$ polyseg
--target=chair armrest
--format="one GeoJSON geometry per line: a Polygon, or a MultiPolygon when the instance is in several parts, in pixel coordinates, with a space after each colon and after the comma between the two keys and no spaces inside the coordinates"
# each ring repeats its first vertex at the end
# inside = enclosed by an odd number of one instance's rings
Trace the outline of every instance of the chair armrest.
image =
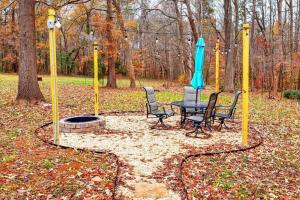
{"type": "Polygon", "coordinates": [[[226,112],[224,113],[229,113],[230,107],[231,106],[216,106],[215,109],[215,113],[224,112],[222,113],[226,112]]]}
{"type": "Polygon", "coordinates": [[[227,106],[219,105],[220,106],[215,106],[216,110],[218,109],[223,110],[228,110],[232,107],[231,106],[227,106]]]}
{"type": "Polygon", "coordinates": [[[165,103],[157,102],[157,104],[161,106],[168,105],[173,105],[170,103],[165,103]]]}
{"type": "Polygon", "coordinates": [[[162,103],[158,102],[157,105],[158,103],[158,107],[162,107],[164,111],[165,114],[166,112],[164,106],[170,106],[170,107],[173,113],[174,111],[174,109],[172,104],[170,103],[162,103]]]}

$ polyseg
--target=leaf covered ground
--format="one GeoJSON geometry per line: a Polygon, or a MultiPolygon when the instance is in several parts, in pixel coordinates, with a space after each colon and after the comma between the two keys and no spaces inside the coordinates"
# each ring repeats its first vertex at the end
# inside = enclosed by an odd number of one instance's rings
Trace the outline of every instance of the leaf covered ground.
{"type": "MultiPolygon", "coordinates": [[[[43,104],[31,105],[15,103],[17,88],[17,75],[0,74],[0,173],[0,198],[9,198],[36,197],[42,198],[83,197],[91,197],[95,199],[111,199],[111,189],[116,171],[116,160],[107,154],[99,155],[91,153],[52,147],[43,143],[34,136],[34,130],[39,126],[51,120],[51,107],[43,104]]],[[[300,106],[298,102],[282,99],[281,101],[268,99],[264,96],[257,94],[252,94],[250,98],[250,116],[251,124],[258,127],[262,130],[264,138],[264,144],[257,149],[242,153],[188,159],[184,166],[184,180],[190,198],[201,199],[210,199],[233,198],[242,199],[263,198],[296,199],[300,197],[300,106]]],[[[76,77],[59,77],[59,99],[60,117],[72,116],[93,113],[93,94],[92,79],[76,77]]],[[[113,90],[100,88],[100,110],[105,111],[131,111],[144,110],[145,103],[144,92],[141,88],[133,89],[128,89],[129,81],[121,79],[118,83],[121,88],[113,90]]],[[[138,87],[151,85],[161,90],[157,94],[158,101],[167,102],[182,99],[182,87],[175,84],[158,81],[140,80],[138,87]]],[[[50,84],[49,77],[44,77],[40,85],[47,102],[50,102],[50,84]]],[[[221,104],[231,103],[232,94],[222,93],[220,99],[221,104]]],[[[203,93],[201,99],[206,101],[211,90],[207,89],[203,93]]],[[[168,167],[170,171],[178,167],[170,161],[168,167]]],[[[240,105],[237,114],[239,119],[241,115],[240,105]]]]}

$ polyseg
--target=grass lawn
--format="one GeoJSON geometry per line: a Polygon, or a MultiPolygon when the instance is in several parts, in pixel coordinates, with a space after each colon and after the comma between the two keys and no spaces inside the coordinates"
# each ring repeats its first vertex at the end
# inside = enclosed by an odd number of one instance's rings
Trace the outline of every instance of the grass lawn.
{"type": "MultiPolygon", "coordinates": [[[[43,105],[19,105],[14,102],[17,92],[17,75],[0,74],[0,198],[6,198],[11,197],[16,198],[29,197],[52,198],[66,196],[95,197],[99,199],[110,199],[109,190],[112,186],[112,179],[116,171],[115,161],[108,155],[97,156],[91,153],[60,149],[47,146],[34,137],[33,131],[40,125],[51,120],[51,108],[43,105]],[[101,181],[91,181],[94,176],[100,176],[101,181]]],[[[190,196],[198,199],[223,198],[238,198],[242,199],[263,198],[295,199],[300,197],[300,102],[283,99],[281,101],[268,99],[264,96],[256,94],[250,94],[250,124],[261,127],[264,134],[264,145],[253,151],[232,155],[223,155],[210,158],[199,158],[189,160],[185,167],[185,181],[189,187],[188,191],[190,196]]],[[[137,83],[138,89],[128,89],[129,81],[123,78],[117,82],[120,88],[114,89],[100,88],[100,110],[105,111],[130,111],[145,110],[145,95],[141,86],[153,86],[161,91],[157,93],[157,99],[161,102],[168,102],[182,99],[183,88],[177,84],[153,80],[141,80],[137,83]]],[[[64,117],[85,114],[93,112],[93,87],[91,78],[77,77],[58,77],[60,118],[64,117]]],[[[40,85],[46,101],[50,103],[50,81],[49,76],[44,76],[40,85]]],[[[231,102],[233,94],[221,93],[220,104],[227,104],[231,102]]],[[[212,90],[208,87],[202,93],[201,99],[205,101],[212,90]]],[[[241,107],[239,102],[237,114],[239,119],[241,115],[241,107]]]]}

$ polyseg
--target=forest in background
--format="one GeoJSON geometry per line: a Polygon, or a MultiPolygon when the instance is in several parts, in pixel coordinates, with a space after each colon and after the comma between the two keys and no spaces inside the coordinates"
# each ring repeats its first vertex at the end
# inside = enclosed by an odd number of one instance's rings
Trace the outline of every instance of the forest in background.
{"type": "Polygon", "coordinates": [[[1,0],[0,5],[0,71],[5,73],[20,72],[20,62],[27,70],[28,62],[22,60],[31,56],[36,64],[31,70],[37,69],[38,74],[49,74],[49,50],[48,45],[47,10],[51,7],[55,9],[62,25],[57,34],[57,53],[58,73],[62,75],[76,75],[93,76],[93,41],[97,41],[99,45],[99,68],[100,76],[108,76],[107,87],[117,88],[116,80],[119,75],[128,76],[131,81],[131,87],[136,87],[135,81],[140,78],[150,78],[177,81],[184,84],[190,81],[193,71],[194,49],[198,38],[203,37],[206,42],[206,55],[204,73],[206,84],[213,84],[215,75],[215,45],[218,37],[221,43],[221,82],[225,91],[233,91],[241,86],[242,62],[242,44],[241,31],[243,23],[250,23],[251,27],[250,32],[251,55],[250,84],[252,90],[268,92],[276,97],[276,92],[288,89],[300,89],[300,53],[299,49],[300,15],[300,0],[225,0],[221,1],[213,0],[165,0],[161,1],[147,0],[62,0],[52,1],[50,6],[48,1],[18,0],[1,0]],[[31,45],[30,40],[22,39],[21,29],[29,25],[23,16],[34,15],[34,35],[36,44],[25,57],[20,51],[21,45],[31,45]],[[27,9],[28,5],[33,5],[33,10],[27,9]]]}

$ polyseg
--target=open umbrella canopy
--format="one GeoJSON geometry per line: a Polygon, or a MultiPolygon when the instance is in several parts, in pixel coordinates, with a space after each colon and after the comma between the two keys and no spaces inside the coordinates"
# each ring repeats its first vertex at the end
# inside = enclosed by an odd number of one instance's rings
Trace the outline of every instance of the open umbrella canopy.
{"type": "Polygon", "coordinates": [[[193,88],[198,89],[204,88],[204,84],[205,86],[202,70],[203,72],[204,65],[205,53],[204,55],[205,47],[205,43],[203,38],[199,38],[196,45],[195,52],[195,67],[194,74],[192,79],[191,84],[193,88]]]}

